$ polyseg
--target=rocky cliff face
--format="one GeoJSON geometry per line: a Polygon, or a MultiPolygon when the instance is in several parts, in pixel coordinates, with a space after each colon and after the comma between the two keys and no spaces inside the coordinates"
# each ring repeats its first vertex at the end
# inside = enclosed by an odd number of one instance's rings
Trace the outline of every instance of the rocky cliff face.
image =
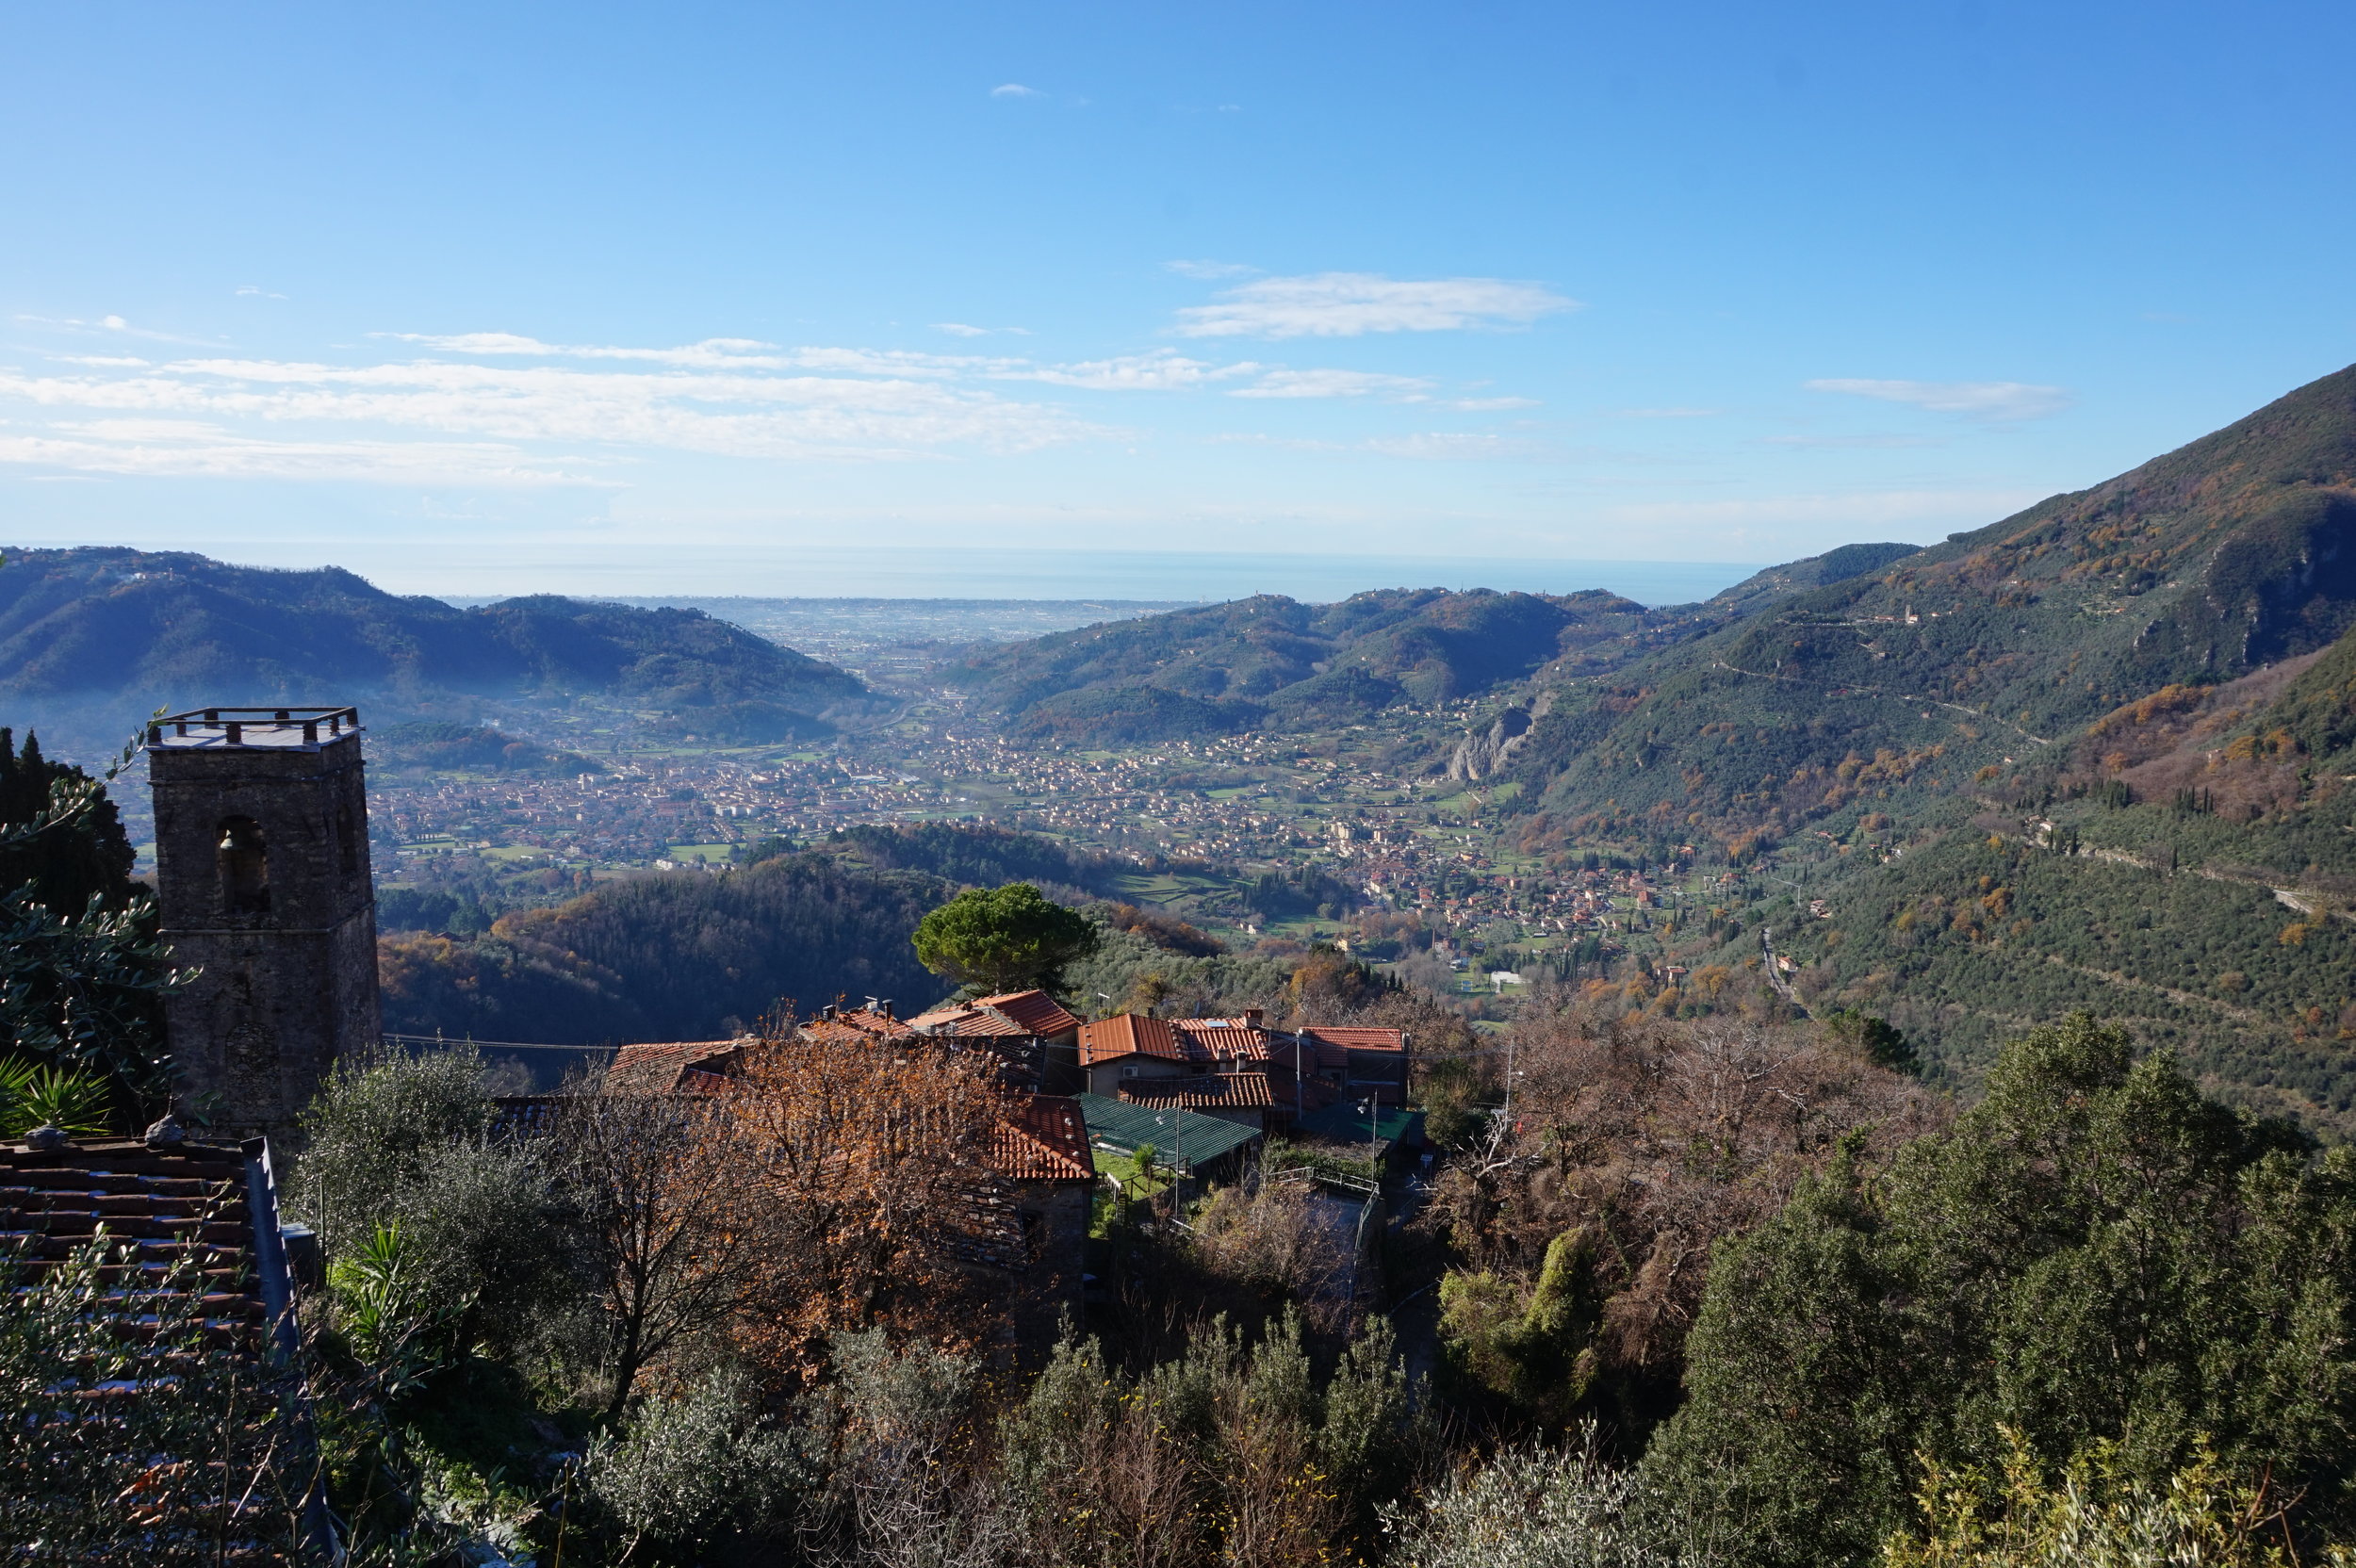
{"type": "Polygon", "coordinates": [[[1452,780],[1479,780],[1500,773],[1526,741],[1532,725],[1532,713],[1520,709],[1512,709],[1499,715],[1487,729],[1468,732],[1451,756],[1448,776],[1452,780]]]}

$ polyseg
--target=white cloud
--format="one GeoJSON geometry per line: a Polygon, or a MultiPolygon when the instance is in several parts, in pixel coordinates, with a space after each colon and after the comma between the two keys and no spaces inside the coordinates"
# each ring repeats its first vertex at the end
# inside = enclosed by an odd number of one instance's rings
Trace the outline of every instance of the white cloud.
{"type": "Polygon", "coordinates": [[[1398,280],[1368,273],[1332,272],[1301,276],[1265,278],[1230,289],[1218,303],[1180,310],[1179,335],[1192,336],[1352,336],[1371,332],[1438,331],[1528,324],[1546,315],[1577,307],[1577,303],[1537,284],[1489,278],[1398,280]]]}
{"type": "Polygon", "coordinates": [[[435,335],[397,333],[370,335],[420,345],[430,349],[476,356],[504,356],[626,360],[685,366],[782,368],[791,362],[762,352],[777,346],[758,340],[739,338],[711,338],[690,345],[661,349],[549,344],[525,335],[502,333],[435,335]]]}
{"type": "Polygon", "coordinates": [[[1722,411],[1714,409],[1694,407],[1654,407],[1618,410],[1619,416],[1638,418],[1693,418],[1717,416],[1722,411]]]}
{"type": "MultiPolygon", "coordinates": [[[[765,459],[890,459],[931,455],[960,448],[1018,452],[1101,433],[1062,409],[943,384],[941,375],[892,374],[895,357],[843,350],[845,374],[777,373],[720,353],[720,368],[679,363],[678,355],[615,350],[609,356],[657,358],[658,368],[460,363],[435,359],[360,366],[205,357],[84,374],[34,374],[0,368],[0,396],[63,416],[109,416],[116,424],[53,425],[45,435],[14,435],[8,460],[88,467],[107,460],[126,470],[307,473],[296,452],[317,449],[319,467],[395,472],[400,466],[382,449],[403,445],[370,426],[428,433],[433,450],[411,478],[435,473],[527,474],[534,483],[577,477],[578,454],[655,449],[765,459]],[[229,437],[157,441],[120,424],[123,417],[203,422],[233,431],[229,437]],[[575,455],[544,461],[477,449],[479,441],[563,445],[575,455]]],[[[525,353],[511,341],[477,352],[525,353]]],[[[825,351],[798,351],[787,359],[820,360],[825,351]]],[[[1019,362],[974,361],[982,370],[1019,362]]]]}
{"type": "Polygon", "coordinates": [[[74,318],[49,318],[19,313],[12,319],[32,326],[62,329],[72,334],[102,332],[160,342],[212,347],[205,341],[132,325],[121,315],[106,315],[93,321],[74,318]]]}
{"type": "Polygon", "coordinates": [[[1182,259],[1165,262],[1165,270],[1193,279],[1213,281],[1254,275],[1259,270],[1248,265],[1203,259],[1198,260],[1182,259]]]}
{"type": "Polygon", "coordinates": [[[1164,348],[1142,354],[1055,366],[1023,366],[992,372],[994,379],[1023,380],[1093,390],[1179,390],[1258,373],[1261,367],[1250,361],[1222,366],[1183,356],[1164,348]]]}
{"type": "Polygon", "coordinates": [[[362,440],[276,440],[242,435],[205,422],[147,419],[93,421],[59,426],[42,434],[0,433],[0,462],[60,467],[83,473],[155,477],[260,478],[374,482],[546,487],[606,483],[579,470],[542,462],[507,444],[362,440]]]}
{"type": "Polygon", "coordinates": [[[961,337],[974,337],[990,335],[990,329],[957,322],[934,323],[935,330],[961,337]]]}
{"type": "Polygon", "coordinates": [[[1381,396],[1396,400],[1424,400],[1432,384],[1429,380],[1386,374],[1337,369],[1280,370],[1271,370],[1251,386],[1232,389],[1230,397],[1273,399],[1316,399],[1381,396]]]}
{"type": "Polygon", "coordinates": [[[1466,412],[1487,412],[1514,410],[1538,406],[1541,400],[1513,396],[1497,396],[1498,397],[1459,399],[1447,401],[1444,406],[1466,412]]]}
{"type": "Polygon", "coordinates": [[[1044,96],[1039,90],[1018,83],[1006,83],[992,89],[990,95],[995,98],[1005,98],[1024,99],[1044,96]]]}
{"type": "Polygon", "coordinates": [[[1805,384],[1808,390],[1853,395],[1993,421],[2023,420],[2054,415],[2070,407],[2075,400],[2065,387],[2013,382],[1938,382],[1833,378],[1811,380],[1805,384]]]}
{"type": "Polygon", "coordinates": [[[241,286],[235,290],[236,295],[242,297],[257,297],[283,301],[287,299],[287,295],[264,289],[257,286],[241,286]]]}

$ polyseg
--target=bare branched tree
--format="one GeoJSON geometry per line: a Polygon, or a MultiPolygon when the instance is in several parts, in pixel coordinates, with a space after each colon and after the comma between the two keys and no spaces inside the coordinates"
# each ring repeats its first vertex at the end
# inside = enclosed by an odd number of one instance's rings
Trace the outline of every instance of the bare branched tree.
{"type": "Polygon", "coordinates": [[[755,1184],[739,1118],[718,1097],[612,1092],[601,1086],[570,1098],[557,1126],[561,1177],[590,1241],[590,1265],[612,1331],[612,1390],[606,1413],[609,1423],[622,1416],[641,1371],[682,1339],[725,1322],[742,1306],[762,1263],[755,1184]]]}

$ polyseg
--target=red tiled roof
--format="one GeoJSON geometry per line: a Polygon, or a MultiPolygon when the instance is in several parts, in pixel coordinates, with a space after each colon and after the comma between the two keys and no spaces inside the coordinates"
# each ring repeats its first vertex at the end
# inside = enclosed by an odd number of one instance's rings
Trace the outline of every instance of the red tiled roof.
{"type": "Polygon", "coordinates": [[[870,1013],[860,1009],[844,1009],[834,1017],[804,1020],[797,1026],[801,1037],[813,1040],[829,1039],[841,1041],[890,1041],[918,1037],[918,1032],[911,1028],[908,1021],[889,1018],[879,1013],[870,1013]]]}
{"type": "Polygon", "coordinates": [[[1267,1108],[1275,1104],[1267,1076],[1260,1073],[1225,1073],[1207,1076],[1126,1079],[1118,1086],[1118,1098],[1130,1102],[1162,1107],[1201,1108],[1267,1108]]]}
{"type": "MultiPolygon", "coordinates": [[[[241,1150],[188,1143],[169,1152],[153,1152],[139,1140],[92,1140],[41,1152],[0,1145],[0,1234],[26,1275],[47,1274],[101,1230],[134,1250],[132,1259],[106,1266],[108,1293],[102,1310],[134,1311],[122,1292],[128,1274],[153,1282],[175,1263],[192,1264],[202,1282],[205,1334],[207,1343],[254,1354],[270,1330],[264,1300],[286,1290],[281,1253],[263,1253],[250,1203],[249,1164],[261,1156],[241,1150]]],[[[275,1231],[275,1213],[259,1217],[275,1231]]]]}
{"type": "Polygon", "coordinates": [[[1175,1028],[1169,1021],[1140,1015],[1123,1014],[1080,1026],[1078,1039],[1081,1065],[1091,1066],[1135,1054],[1170,1060],[1186,1060],[1188,1054],[1175,1028]]]}
{"type": "Polygon", "coordinates": [[[696,1078],[725,1076],[741,1058],[741,1043],[731,1040],[695,1042],[629,1044],[622,1046],[606,1070],[606,1087],[616,1092],[655,1094],[674,1092],[688,1086],[704,1092],[710,1086],[687,1083],[691,1075],[696,1078]]]}
{"type": "Polygon", "coordinates": [[[1094,1180],[1094,1169],[1090,1142],[1078,1102],[1067,1096],[1023,1095],[1012,1097],[991,1140],[990,1164],[999,1173],[1014,1180],[1094,1180]]]}
{"type": "Polygon", "coordinates": [[[912,1032],[907,1021],[895,1018],[890,1012],[859,1008],[840,1008],[836,1015],[836,1019],[870,1033],[890,1037],[904,1037],[912,1032]]]}
{"type": "Polygon", "coordinates": [[[980,998],[973,1005],[1003,1017],[1028,1034],[1042,1037],[1072,1032],[1080,1027],[1080,1021],[1043,991],[1035,988],[1012,993],[1005,993],[980,998]]]}
{"type": "Polygon", "coordinates": [[[1327,1026],[1317,1025],[1304,1028],[1299,1033],[1320,1047],[1331,1046],[1350,1051],[1404,1052],[1406,1043],[1402,1031],[1395,1028],[1365,1026],[1327,1026]]]}
{"type": "Polygon", "coordinates": [[[1269,1058],[1273,1035],[1263,1027],[1223,1019],[1172,1020],[1173,1025],[1192,1049],[1188,1054],[1199,1059],[1219,1059],[1264,1062],[1269,1058]]]}
{"type": "Polygon", "coordinates": [[[1009,1020],[976,1007],[941,1008],[908,1021],[911,1027],[934,1036],[958,1037],[1029,1037],[1033,1032],[1009,1020]]]}

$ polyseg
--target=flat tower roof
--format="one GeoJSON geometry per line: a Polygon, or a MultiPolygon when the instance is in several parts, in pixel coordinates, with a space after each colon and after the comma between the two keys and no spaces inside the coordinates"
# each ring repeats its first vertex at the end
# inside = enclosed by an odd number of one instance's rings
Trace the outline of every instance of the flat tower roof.
{"type": "Polygon", "coordinates": [[[362,728],[355,707],[230,708],[222,707],[190,710],[163,717],[148,725],[146,746],[157,750],[316,750],[360,735],[362,728]]]}

